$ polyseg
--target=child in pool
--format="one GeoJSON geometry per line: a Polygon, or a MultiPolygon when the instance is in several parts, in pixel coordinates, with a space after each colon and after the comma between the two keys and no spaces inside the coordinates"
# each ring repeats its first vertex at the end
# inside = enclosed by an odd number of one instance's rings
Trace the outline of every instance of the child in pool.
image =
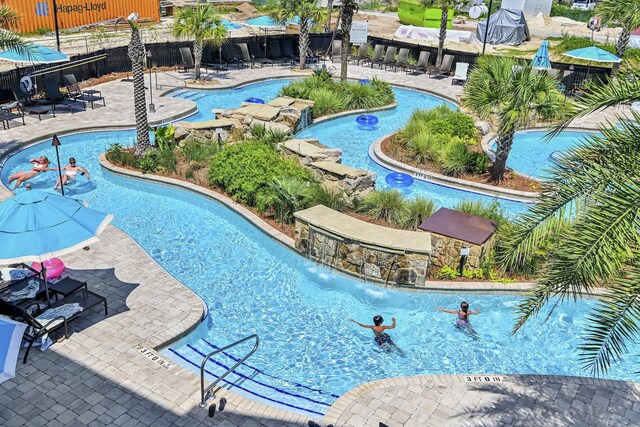
{"type": "Polygon", "coordinates": [[[394,329],[396,326],[396,321],[395,317],[392,317],[392,326],[383,326],[384,319],[380,315],[376,315],[373,319],[374,325],[368,325],[360,323],[352,319],[349,319],[353,322],[364,328],[372,329],[375,337],[375,342],[381,347],[389,351],[391,346],[397,349],[398,348],[389,335],[385,331],[389,329],[394,329]]]}
{"type": "Polygon", "coordinates": [[[436,310],[441,311],[448,313],[457,315],[456,326],[461,327],[465,327],[470,325],[469,315],[476,315],[480,314],[480,309],[476,308],[476,312],[469,310],[469,304],[465,301],[463,301],[460,306],[460,310],[450,310],[444,309],[440,307],[436,307],[436,310]]]}

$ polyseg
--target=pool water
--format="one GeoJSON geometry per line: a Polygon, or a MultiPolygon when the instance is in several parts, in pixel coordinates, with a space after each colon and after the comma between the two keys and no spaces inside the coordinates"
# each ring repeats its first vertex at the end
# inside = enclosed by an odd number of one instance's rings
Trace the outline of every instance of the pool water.
{"type": "MultiPolygon", "coordinates": [[[[97,159],[113,142],[129,146],[134,140],[133,130],[86,133],[61,137],[61,158],[74,157],[91,172],[91,182],[67,186],[68,193],[88,202],[92,208],[115,214],[114,224],[129,234],[170,274],[200,295],[211,311],[208,319],[185,339],[161,351],[164,355],[196,372],[205,354],[254,332],[260,336],[261,345],[246,365],[237,370],[222,384],[246,396],[307,415],[322,415],[337,397],[356,385],[379,378],[424,374],[535,374],[586,375],[580,366],[577,349],[586,311],[594,305],[593,301],[582,301],[578,304],[562,303],[546,324],[536,318],[515,335],[511,336],[518,296],[412,293],[383,288],[326,270],[278,244],[228,208],[185,190],[113,175],[100,167],[97,159]],[[371,332],[352,323],[349,318],[368,324],[374,314],[382,314],[388,324],[394,315],[398,320],[398,327],[389,332],[404,354],[382,352],[374,343],[371,332]],[[474,333],[454,327],[455,316],[436,311],[435,307],[457,308],[464,298],[483,312],[472,320],[474,333]]],[[[19,152],[7,160],[0,174],[5,184],[10,174],[25,167],[29,159],[43,155],[56,158],[49,140],[19,152]]],[[[261,90],[259,85],[235,91],[216,91],[208,95],[216,101],[202,99],[197,102],[229,108],[261,90]]],[[[211,379],[220,374],[251,348],[247,344],[215,357],[206,367],[211,379]]],[[[638,381],[638,356],[628,356],[607,374],[608,378],[638,381]]],[[[411,106],[429,106],[435,100],[424,95],[413,99],[407,91],[399,94],[401,114],[407,115],[411,106]]],[[[52,188],[56,178],[54,173],[46,173],[31,181],[34,188],[52,188]]],[[[350,153],[344,161],[363,165],[366,159],[362,153],[350,153]]],[[[318,129],[333,139],[331,126],[323,124],[309,130],[318,129]]],[[[385,113],[380,115],[384,124],[397,116],[385,113]]],[[[366,140],[349,144],[366,150],[366,140]]],[[[638,355],[640,347],[631,345],[630,354],[638,355]]],[[[349,127],[347,122],[336,121],[335,125],[349,127]]]]}
{"type": "MultiPolygon", "coordinates": [[[[539,178],[543,178],[554,163],[553,154],[562,152],[572,147],[590,135],[591,133],[575,131],[564,131],[551,139],[546,139],[547,131],[527,131],[516,133],[511,151],[507,162],[507,166],[517,171],[532,177],[539,178]]],[[[492,148],[495,150],[495,143],[492,148]]]]}
{"type": "MultiPolygon", "coordinates": [[[[230,31],[241,29],[243,28],[243,26],[239,24],[228,20],[222,19],[221,22],[222,26],[223,24],[227,30],[230,31]]],[[[215,27],[215,26],[216,25],[212,26],[215,27]]]]}
{"type": "MultiPolygon", "coordinates": [[[[276,21],[270,17],[265,15],[255,18],[250,19],[244,22],[247,25],[265,27],[281,27],[285,26],[276,21]]],[[[294,19],[287,21],[287,24],[299,24],[299,17],[296,16],[294,19]]]]}

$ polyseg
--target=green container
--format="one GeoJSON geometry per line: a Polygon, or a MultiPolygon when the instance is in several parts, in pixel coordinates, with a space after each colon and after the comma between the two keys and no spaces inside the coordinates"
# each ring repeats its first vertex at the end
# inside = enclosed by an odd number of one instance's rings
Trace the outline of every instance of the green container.
{"type": "MultiPolygon", "coordinates": [[[[398,15],[401,23],[411,25],[430,28],[440,28],[441,12],[441,8],[425,8],[421,6],[419,0],[400,0],[398,8],[398,15]]],[[[452,22],[454,14],[454,9],[449,9],[447,28],[452,29],[452,22]]]]}

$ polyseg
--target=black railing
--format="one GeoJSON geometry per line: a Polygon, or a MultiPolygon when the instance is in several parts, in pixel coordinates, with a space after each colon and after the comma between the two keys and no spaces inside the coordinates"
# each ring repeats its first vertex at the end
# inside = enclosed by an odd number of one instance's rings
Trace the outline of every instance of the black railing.
{"type": "MultiPolygon", "coordinates": [[[[79,81],[114,73],[131,71],[131,65],[126,46],[122,46],[74,56],[71,64],[100,55],[104,55],[104,59],[72,66],[63,70],[50,73],[60,81],[63,74],[74,73],[79,81]]],[[[570,64],[554,62],[551,67],[564,71],[563,82],[568,89],[581,85],[585,79],[607,82],[611,74],[611,68],[591,67],[576,65],[570,70],[570,64]]],[[[173,67],[182,62],[178,48],[192,45],[187,41],[171,42],[146,44],[146,49],[152,52],[152,64],[157,67],[173,67]]],[[[283,34],[270,34],[265,36],[252,36],[226,39],[222,47],[225,57],[241,57],[236,44],[257,41],[261,49],[267,44],[267,54],[270,54],[268,41],[291,39],[297,47],[297,35],[283,34]]],[[[48,65],[18,68],[0,73],[0,102],[14,101],[10,86],[22,77],[51,67],[48,65]]],[[[430,60],[431,64],[436,63],[437,47],[427,46],[379,37],[369,37],[369,42],[372,46],[377,44],[410,48],[412,57],[417,58],[421,50],[431,51],[430,60]]],[[[328,33],[310,35],[310,49],[317,53],[325,53],[331,42],[332,34],[328,33]]],[[[445,49],[445,54],[454,55],[454,67],[457,62],[475,63],[479,54],[445,49]]],[[[217,62],[219,55],[219,48],[212,45],[206,45],[203,57],[206,62],[217,62]]],[[[42,76],[38,76],[35,82],[38,87],[42,88],[42,76]]],[[[339,33],[336,38],[341,38],[339,33]]]]}

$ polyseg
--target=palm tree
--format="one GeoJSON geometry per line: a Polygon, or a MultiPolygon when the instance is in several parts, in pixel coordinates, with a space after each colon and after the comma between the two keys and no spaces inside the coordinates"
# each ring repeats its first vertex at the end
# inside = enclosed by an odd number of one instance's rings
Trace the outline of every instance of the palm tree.
{"type": "Polygon", "coordinates": [[[222,64],[222,46],[228,35],[228,31],[226,27],[222,22],[220,16],[216,16],[213,21],[214,26],[212,29],[210,36],[210,41],[214,46],[218,47],[219,53],[219,63],[222,64]]]}
{"type": "Polygon", "coordinates": [[[146,57],[145,48],[142,42],[138,24],[134,18],[128,21],[132,31],[131,38],[128,48],[128,55],[132,63],[132,68],[134,91],[134,100],[136,124],[136,134],[135,156],[141,156],[151,148],[148,129],[148,123],[144,81],[144,62],[146,57]]]}
{"type": "Polygon", "coordinates": [[[533,125],[538,121],[558,117],[563,110],[563,96],[557,88],[558,82],[551,75],[535,71],[530,64],[522,65],[510,58],[486,56],[479,58],[476,66],[470,75],[462,97],[462,104],[484,120],[496,121],[497,130],[497,144],[496,157],[491,170],[491,179],[495,182],[503,181],[508,157],[517,131],[533,125]]]}
{"type": "Polygon", "coordinates": [[[173,28],[174,35],[179,38],[193,38],[193,44],[195,71],[195,79],[200,80],[200,67],[204,47],[207,42],[214,38],[214,33],[218,32],[218,37],[222,31],[220,28],[224,28],[226,38],[226,28],[220,24],[220,19],[213,7],[209,5],[201,6],[199,3],[195,8],[191,7],[184,7],[177,10],[174,15],[175,21],[173,28]]]}
{"type": "Polygon", "coordinates": [[[449,14],[449,9],[456,7],[461,3],[461,0],[420,0],[421,6],[426,7],[441,6],[441,17],[439,37],[439,44],[436,62],[436,66],[439,67],[442,61],[447,31],[448,18],[449,14]]]}
{"type": "Polygon", "coordinates": [[[325,17],[325,11],[317,6],[316,0],[281,0],[279,7],[269,14],[277,22],[283,25],[297,18],[299,27],[299,52],[300,60],[299,67],[301,70],[305,69],[307,53],[309,49],[309,33],[311,25],[318,25],[322,23],[325,17]]]}
{"type": "Polygon", "coordinates": [[[357,13],[359,7],[357,2],[354,0],[343,0],[342,2],[340,18],[340,26],[342,34],[341,47],[341,66],[340,79],[343,81],[347,81],[348,58],[350,43],[350,33],[354,14],[357,13]]]}
{"type": "Polygon", "coordinates": [[[324,28],[323,29],[325,33],[331,31],[331,20],[333,9],[333,0],[327,0],[326,16],[326,20],[324,24],[324,28]]]}
{"type": "Polygon", "coordinates": [[[630,43],[631,32],[640,26],[640,0],[605,0],[598,4],[598,12],[600,17],[606,22],[617,21],[622,24],[622,32],[618,40],[616,50],[616,55],[622,58],[630,43]]]}
{"type": "MultiPolygon", "coordinates": [[[[609,124],[600,128],[601,135],[588,137],[574,148],[566,152],[552,170],[544,184],[539,202],[530,208],[528,213],[518,219],[512,232],[503,244],[505,251],[497,258],[504,268],[517,269],[527,262],[541,245],[551,238],[562,241],[541,269],[543,273],[535,293],[522,301],[518,310],[520,315],[515,327],[514,332],[551,303],[551,313],[556,304],[554,297],[561,299],[575,298],[590,293],[594,287],[606,287],[606,292],[586,317],[587,321],[580,350],[583,366],[596,374],[604,372],[628,352],[627,343],[638,342],[640,327],[640,167],[640,114],[632,112],[630,117],[618,116],[618,125],[609,124]]],[[[640,82],[637,71],[634,76],[623,76],[606,86],[590,88],[591,92],[581,99],[571,115],[571,119],[608,107],[640,101],[640,82]]]]}
{"type": "Polygon", "coordinates": [[[13,49],[21,53],[28,53],[27,43],[17,34],[12,31],[17,25],[21,17],[20,13],[12,9],[6,5],[0,5],[0,28],[5,31],[0,31],[0,50],[8,50],[13,49]]]}

